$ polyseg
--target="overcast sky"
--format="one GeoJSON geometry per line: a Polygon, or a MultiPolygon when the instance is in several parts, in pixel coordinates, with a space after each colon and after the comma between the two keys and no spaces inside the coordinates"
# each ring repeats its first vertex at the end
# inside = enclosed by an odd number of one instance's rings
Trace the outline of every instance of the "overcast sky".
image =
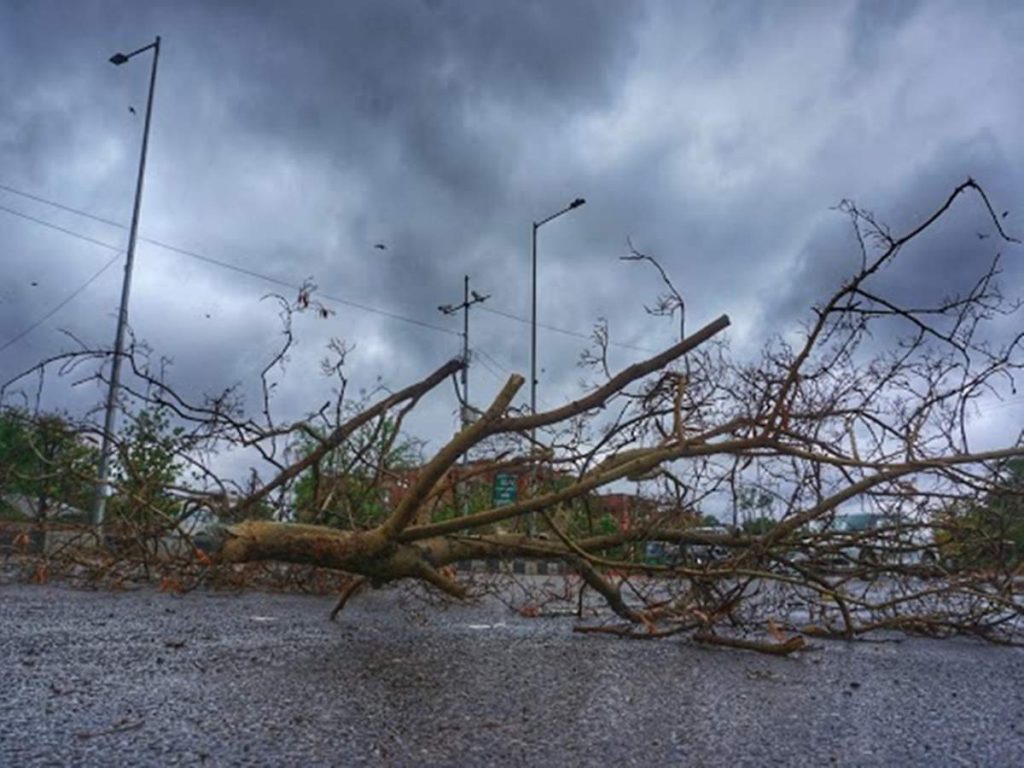
{"type": "MultiPolygon", "coordinates": [[[[622,261],[627,239],[661,261],[686,298],[691,331],[723,312],[734,318],[730,336],[737,354],[750,353],[769,332],[792,329],[856,259],[846,220],[830,208],[850,197],[900,230],[934,208],[968,175],[982,182],[1013,232],[1024,231],[1024,98],[1024,4],[1017,2],[453,2],[118,2],[3,0],[0,20],[0,205],[122,249],[128,232],[20,196],[16,190],[125,224],[129,223],[152,54],[115,68],[107,58],[162,38],[140,235],[295,285],[311,277],[329,299],[332,318],[302,317],[278,404],[288,416],[320,406],[327,390],[316,365],[332,335],[356,346],[347,368],[355,386],[407,384],[459,352],[461,319],[442,316],[437,305],[461,301],[463,274],[490,300],[472,315],[472,396],[481,405],[511,371],[529,373],[530,225],[582,196],[588,203],[539,230],[539,316],[542,324],[585,336],[600,316],[609,319],[616,367],[675,341],[679,323],[643,312],[660,290],[655,271],[622,261]]],[[[130,315],[135,334],[175,361],[170,377],[193,392],[253,381],[277,343],[277,311],[260,296],[283,287],[142,241],[138,246],[130,315]]],[[[117,252],[0,210],[0,347],[31,326],[94,276],[117,252]]],[[[0,354],[0,380],[70,345],[61,328],[96,346],[112,344],[123,262],[117,260],[68,304],[0,354]]],[[[912,290],[955,291],[957,277],[990,260],[996,247],[976,199],[968,198],[902,273],[912,290]]],[[[542,327],[539,337],[540,404],[552,406],[575,394],[582,338],[542,327]]],[[[446,386],[427,403],[412,427],[435,444],[457,423],[453,391],[446,386]]],[[[1006,293],[1024,295],[1024,248],[1004,248],[1006,293]]],[[[82,407],[103,397],[96,387],[69,394],[56,385],[46,391],[50,406],[82,407]]],[[[998,424],[1023,411],[1011,405],[990,415],[998,424]]]]}

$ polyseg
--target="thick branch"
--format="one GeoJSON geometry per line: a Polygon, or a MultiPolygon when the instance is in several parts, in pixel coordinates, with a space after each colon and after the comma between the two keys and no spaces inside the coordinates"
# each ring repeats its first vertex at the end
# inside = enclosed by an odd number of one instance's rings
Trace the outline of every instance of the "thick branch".
{"type": "Polygon", "coordinates": [[[649,374],[664,368],[675,359],[699,346],[730,325],[729,315],[722,315],[703,328],[654,357],[627,367],[603,385],[584,397],[552,410],[536,414],[504,419],[496,423],[492,432],[526,432],[533,429],[563,422],[583,413],[602,406],[608,399],[633,382],[649,374]]]}
{"type": "Polygon", "coordinates": [[[404,496],[395,511],[379,528],[380,532],[390,540],[407,528],[435,484],[445,474],[464,452],[468,450],[488,434],[493,424],[504,412],[524,382],[523,376],[513,374],[482,417],[475,423],[459,432],[422,470],[404,496]]]}
{"type": "MultiPolygon", "coordinates": [[[[644,451],[639,457],[613,465],[608,469],[587,474],[572,484],[562,489],[505,506],[494,508],[470,515],[441,522],[412,527],[405,531],[399,538],[404,541],[411,541],[488,525],[535,511],[551,507],[584,495],[619,479],[644,473],[665,462],[685,457],[705,456],[731,452],[738,452],[760,446],[763,440],[757,439],[735,440],[714,444],[707,444],[698,439],[644,451]]],[[[713,431],[718,432],[734,428],[739,422],[735,421],[713,431]]]]}
{"type": "Polygon", "coordinates": [[[253,506],[274,490],[298,476],[311,466],[318,463],[331,451],[335,449],[360,428],[401,402],[408,400],[417,400],[451,375],[457,372],[466,364],[462,361],[453,358],[424,379],[389,396],[338,427],[312,451],[302,459],[283,470],[271,481],[240,501],[231,511],[234,516],[241,517],[253,506]]]}

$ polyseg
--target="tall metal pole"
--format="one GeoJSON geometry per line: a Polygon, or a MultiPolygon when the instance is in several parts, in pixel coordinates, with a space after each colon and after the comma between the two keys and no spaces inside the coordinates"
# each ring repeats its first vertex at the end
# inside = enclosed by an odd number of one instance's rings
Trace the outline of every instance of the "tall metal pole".
{"type": "MultiPolygon", "coordinates": [[[[537,372],[537,234],[540,227],[558,217],[585,204],[585,199],[576,197],[569,205],[546,218],[532,224],[532,290],[531,313],[531,414],[536,414],[537,372]]],[[[534,426],[531,430],[531,452],[536,444],[536,429],[534,426]]]]}
{"type": "MultiPolygon", "coordinates": [[[[536,407],[537,379],[537,297],[537,233],[540,225],[536,222],[532,223],[532,291],[531,314],[531,415],[535,415],[537,411],[536,407]]],[[[531,430],[531,442],[530,451],[532,452],[536,443],[536,429],[534,426],[531,430]]]]}
{"type": "Polygon", "coordinates": [[[128,312],[132,273],[142,195],[152,110],[161,38],[157,35],[155,42],[126,56],[120,53],[111,58],[111,62],[118,65],[124,63],[133,56],[150,48],[154,50],[134,203],[127,250],[110,379],[107,396],[98,473],[98,479],[93,518],[93,522],[97,527],[102,525],[105,514],[106,500],[109,493],[109,483],[108,479],[112,439],[117,404],[116,398],[119,382],[128,312]]]}
{"type": "MultiPolygon", "coordinates": [[[[465,403],[462,409],[462,428],[466,429],[469,420],[467,410],[469,406],[469,379],[468,375],[469,361],[469,310],[470,306],[469,293],[469,275],[464,275],[464,291],[463,312],[464,318],[463,341],[463,361],[464,365],[461,373],[463,389],[463,395],[465,403]]],[[[468,460],[468,451],[463,457],[465,464],[468,460]]]]}
{"type": "MultiPolygon", "coordinates": [[[[536,399],[538,379],[537,378],[537,241],[538,231],[540,227],[558,217],[585,204],[585,199],[576,197],[569,205],[544,219],[533,222],[531,250],[532,258],[532,289],[531,312],[531,415],[537,415],[536,399]]],[[[537,488],[538,466],[536,460],[531,460],[530,481],[531,489],[537,488]]],[[[527,532],[531,536],[535,528],[535,513],[526,516],[527,532]]],[[[534,453],[537,445],[536,434],[536,425],[531,427],[530,442],[530,454],[534,453]]]]}

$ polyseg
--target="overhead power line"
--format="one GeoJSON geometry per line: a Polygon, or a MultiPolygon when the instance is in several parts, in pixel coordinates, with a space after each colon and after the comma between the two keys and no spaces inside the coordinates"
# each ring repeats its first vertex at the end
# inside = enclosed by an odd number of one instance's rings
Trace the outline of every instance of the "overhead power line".
{"type": "MultiPolygon", "coordinates": [[[[284,280],[227,262],[145,237],[139,237],[141,241],[164,249],[185,256],[229,270],[297,291],[301,290],[302,286],[290,283],[284,280]]],[[[460,334],[455,330],[372,306],[324,293],[318,292],[317,296],[322,299],[343,305],[450,335],[459,336],[460,334]]]]}
{"type": "MultiPolygon", "coordinates": [[[[493,377],[500,383],[505,381],[505,377],[500,373],[483,357],[477,357],[474,362],[478,363],[493,377]]],[[[473,348],[474,354],[480,351],[476,348],[473,348]]]]}
{"type": "Polygon", "coordinates": [[[0,205],[0,210],[10,214],[71,236],[109,250],[122,251],[120,247],[91,237],[78,232],[52,223],[6,206],[0,205]]]}
{"type": "Polygon", "coordinates": [[[123,254],[118,252],[96,272],[77,288],[69,294],[49,311],[35,321],[13,337],[0,345],[0,352],[4,351],[30,333],[53,316],[79,295],[104,273],[110,267],[121,258],[123,254]]]}
{"type": "MultiPolygon", "coordinates": [[[[593,336],[539,322],[537,322],[538,327],[561,334],[589,341],[593,341],[593,336]]],[[[528,325],[531,323],[530,319],[490,307],[480,307],[481,310],[493,314],[528,325]]],[[[608,345],[631,350],[642,352],[646,354],[655,354],[657,351],[627,343],[610,341],[608,345]]]]}
{"type": "MultiPolygon", "coordinates": [[[[138,240],[172,252],[283,287],[298,291],[302,287],[278,278],[244,267],[150,238],[140,236],[138,240]]],[[[321,292],[322,298],[339,304],[451,335],[459,335],[457,331],[428,322],[321,292]]],[[[110,226],[127,230],[127,225],[0,183],[0,190],[70,213],[110,226]]],[[[108,248],[119,248],[74,231],[1,205],[1,210],[86,241],[108,248]]],[[[592,340],[592,335],[543,323],[538,323],[538,327],[560,334],[588,341],[592,340]]],[[[517,322],[530,325],[529,319],[491,307],[480,305],[480,310],[517,322]]],[[[611,341],[610,346],[651,354],[656,351],[636,345],[611,341]]]]}
{"type": "MultiPolygon", "coordinates": [[[[207,256],[146,237],[139,237],[139,241],[185,256],[295,291],[301,290],[302,286],[244,267],[207,256]]],[[[324,293],[319,293],[321,299],[422,327],[449,335],[459,336],[455,330],[372,306],[324,293]]],[[[9,207],[0,205],[0,210],[10,214],[90,243],[108,249],[120,251],[119,247],[9,207]]],[[[128,229],[124,225],[75,209],[15,190],[5,185],[0,185],[0,189],[22,195],[26,197],[87,218],[122,229],[128,229]]]]}
{"type": "Polygon", "coordinates": [[[0,183],[0,190],[28,199],[105,224],[126,230],[128,228],[119,222],[101,217],[91,213],[70,207],[60,203],[11,187],[0,183]]]}
{"type": "Polygon", "coordinates": [[[495,366],[507,375],[511,375],[511,371],[504,365],[485,350],[478,346],[474,346],[472,349],[473,353],[478,354],[490,361],[495,366]]]}

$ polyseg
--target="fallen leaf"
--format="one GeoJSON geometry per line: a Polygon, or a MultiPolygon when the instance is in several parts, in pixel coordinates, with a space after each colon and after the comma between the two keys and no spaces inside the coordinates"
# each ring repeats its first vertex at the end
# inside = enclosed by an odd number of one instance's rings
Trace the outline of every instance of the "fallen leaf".
{"type": "Polygon", "coordinates": [[[780,643],[784,643],[788,640],[786,634],[770,617],[767,621],[767,629],[774,639],[780,643]]]}
{"type": "Polygon", "coordinates": [[[642,614],[640,617],[645,627],[648,634],[653,635],[657,633],[657,628],[653,621],[645,614],[642,614]]]}
{"type": "Polygon", "coordinates": [[[182,594],[184,590],[180,582],[172,576],[164,576],[161,581],[157,591],[164,593],[182,594]]]}

